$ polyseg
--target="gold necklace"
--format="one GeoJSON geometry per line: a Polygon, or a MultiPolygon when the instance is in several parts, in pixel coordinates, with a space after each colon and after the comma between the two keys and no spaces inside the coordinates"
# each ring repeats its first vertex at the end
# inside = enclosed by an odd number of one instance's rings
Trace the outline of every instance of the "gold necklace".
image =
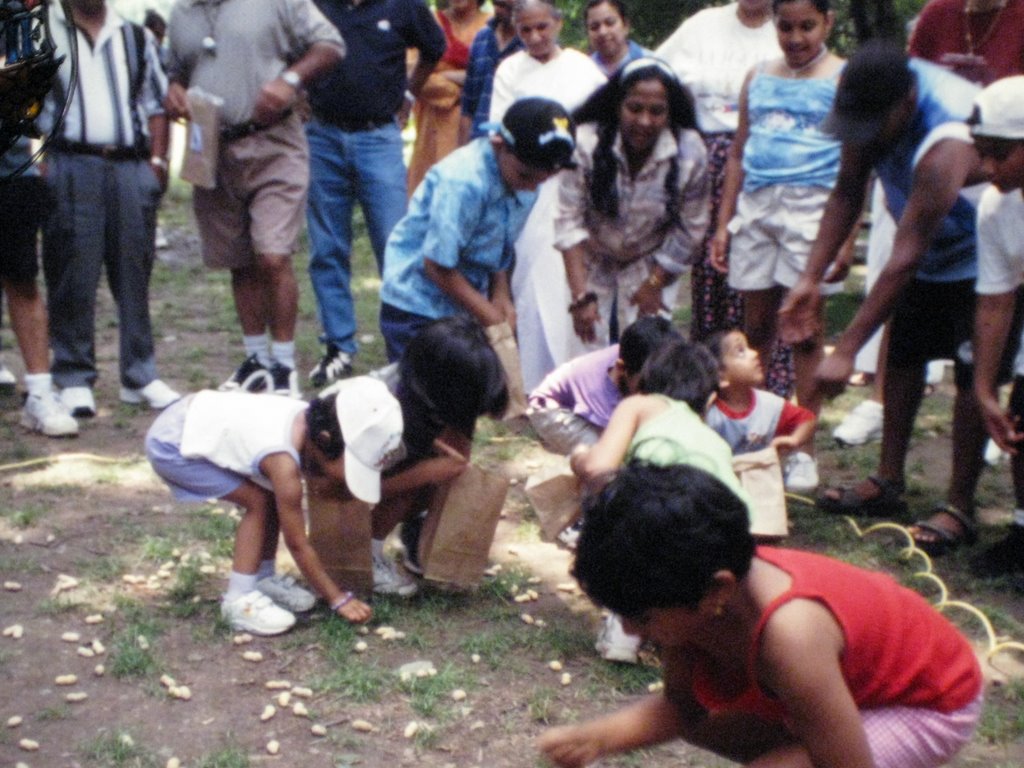
{"type": "Polygon", "coordinates": [[[968,54],[974,55],[991,39],[998,25],[999,20],[1008,2],[1003,0],[994,8],[995,13],[985,31],[977,43],[974,40],[971,28],[971,15],[977,13],[992,12],[992,8],[981,10],[977,8],[977,3],[970,0],[965,0],[964,7],[964,36],[968,54]]]}

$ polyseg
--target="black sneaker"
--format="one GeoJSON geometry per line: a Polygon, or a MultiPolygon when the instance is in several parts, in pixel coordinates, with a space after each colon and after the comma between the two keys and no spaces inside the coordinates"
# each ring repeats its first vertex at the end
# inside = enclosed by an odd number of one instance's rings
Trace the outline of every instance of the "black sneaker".
{"type": "Polygon", "coordinates": [[[332,344],[328,343],[325,355],[309,373],[310,384],[315,388],[320,389],[334,382],[351,376],[353,372],[352,357],[347,353],[340,350],[332,344]]]}
{"type": "Polygon", "coordinates": [[[400,532],[400,540],[405,550],[403,558],[403,566],[410,572],[422,576],[424,571],[419,561],[419,555],[418,551],[421,532],[426,512],[422,512],[412,518],[405,520],[402,524],[400,532]]]}
{"type": "Polygon", "coordinates": [[[296,372],[291,368],[279,362],[275,361],[269,371],[269,375],[272,382],[272,392],[277,395],[286,396],[295,399],[302,399],[302,394],[298,384],[298,378],[296,372]]]}
{"type": "Polygon", "coordinates": [[[1016,573],[1024,574],[1024,526],[1013,524],[1004,538],[973,558],[970,563],[970,570],[976,576],[982,578],[994,578],[1011,575],[1016,573]]]}
{"type": "Polygon", "coordinates": [[[219,386],[219,391],[237,391],[260,392],[267,390],[270,378],[268,369],[260,362],[257,355],[253,354],[242,363],[232,376],[219,386]]]}

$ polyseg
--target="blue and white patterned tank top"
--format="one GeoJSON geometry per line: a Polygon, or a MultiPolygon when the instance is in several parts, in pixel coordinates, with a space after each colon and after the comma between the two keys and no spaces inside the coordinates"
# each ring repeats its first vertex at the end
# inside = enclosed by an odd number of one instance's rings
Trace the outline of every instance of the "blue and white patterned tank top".
{"type": "Polygon", "coordinates": [[[750,132],[744,148],[743,167],[745,173],[743,190],[748,192],[771,185],[811,186],[832,188],[838,174],[841,143],[820,131],[820,125],[830,110],[835,96],[839,72],[828,78],[786,78],[765,74],[759,71],[753,76],[748,89],[748,115],[750,132]]]}

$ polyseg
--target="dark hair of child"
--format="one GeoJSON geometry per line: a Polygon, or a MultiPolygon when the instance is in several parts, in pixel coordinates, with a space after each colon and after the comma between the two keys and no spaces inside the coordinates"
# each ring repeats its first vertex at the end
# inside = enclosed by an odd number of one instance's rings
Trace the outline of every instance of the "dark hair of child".
{"type": "MultiPolygon", "coordinates": [[[[611,219],[618,216],[618,197],[616,181],[618,172],[618,163],[612,150],[618,133],[620,108],[632,87],[639,82],[656,79],[664,85],[668,97],[669,115],[669,128],[676,137],[685,129],[697,129],[693,95],[676,77],[664,62],[651,58],[635,60],[621,69],[617,75],[591,95],[572,115],[574,124],[597,123],[598,140],[593,159],[593,173],[590,183],[590,197],[595,210],[611,219]]],[[[673,157],[665,182],[665,215],[668,221],[679,225],[679,174],[678,157],[673,157]]]]}
{"type": "MultiPolygon", "coordinates": [[[[831,8],[830,0],[807,0],[817,11],[824,15],[830,12],[831,8]]],[[[790,2],[795,2],[798,0],[772,0],[772,10],[773,14],[777,13],[781,5],[790,2]]]]}
{"type": "Polygon", "coordinates": [[[685,403],[698,415],[704,415],[710,396],[718,390],[718,366],[710,351],[700,343],[680,339],[666,343],[653,353],[642,368],[638,388],[639,392],[645,394],[660,394],[685,403]]]}
{"type": "Polygon", "coordinates": [[[703,344],[707,347],[717,362],[720,368],[723,356],[723,344],[726,337],[734,331],[730,330],[720,330],[712,333],[707,338],[703,340],[703,344]]]}
{"type": "Polygon", "coordinates": [[[332,393],[322,398],[316,397],[310,403],[306,412],[306,424],[308,437],[318,449],[323,452],[328,459],[336,459],[341,455],[344,448],[344,441],[337,415],[336,404],[337,393],[332,393]]]}
{"type": "Polygon", "coordinates": [[[608,4],[615,8],[623,22],[629,22],[629,16],[626,4],[623,0],[588,0],[585,5],[583,17],[584,23],[586,23],[588,12],[593,8],[603,4],[608,4]]]}
{"type": "Polygon", "coordinates": [[[623,362],[626,373],[630,375],[638,374],[651,354],[669,340],[682,339],[681,335],[666,318],[657,316],[644,316],[629,325],[623,332],[619,342],[619,357],[623,362]]]}
{"type": "Polygon", "coordinates": [[[434,440],[447,425],[469,438],[473,435],[476,419],[482,415],[500,416],[507,407],[508,395],[503,368],[480,325],[472,319],[464,316],[454,316],[434,321],[420,330],[407,346],[399,362],[399,384],[396,396],[402,408],[404,423],[403,437],[409,458],[420,458],[428,453],[434,440]]]}
{"type": "Polygon", "coordinates": [[[573,573],[588,596],[598,604],[628,618],[637,617],[652,608],[683,607],[694,609],[712,584],[715,573],[725,569],[741,580],[749,570],[755,546],[750,530],[747,506],[721,482],[706,472],[687,465],[654,466],[641,462],[631,462],[599,493],[585,501],[582,532],[579,538],[573,573]]]}

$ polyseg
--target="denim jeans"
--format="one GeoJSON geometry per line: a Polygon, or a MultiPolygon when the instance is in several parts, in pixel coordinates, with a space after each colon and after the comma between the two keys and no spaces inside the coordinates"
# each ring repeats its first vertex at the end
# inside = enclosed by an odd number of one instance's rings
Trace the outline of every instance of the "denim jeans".
{"type": "Polygon", "coordinates": [[[310,149],[310,182],[307,210],[308,231],[311,250],[309,272],[316,298],[324,340],[350,354],[356,353],[356,322],[351,287],[352,218],[354,202],[358,200],[363,212],[378,267],[378,273],[382,272],[385,244],[392,229],[406,211],[406,170],[403,162],[401,133],[396,123],[372,130],[349,132],[315,119],[305,126],[310,149]]]}

